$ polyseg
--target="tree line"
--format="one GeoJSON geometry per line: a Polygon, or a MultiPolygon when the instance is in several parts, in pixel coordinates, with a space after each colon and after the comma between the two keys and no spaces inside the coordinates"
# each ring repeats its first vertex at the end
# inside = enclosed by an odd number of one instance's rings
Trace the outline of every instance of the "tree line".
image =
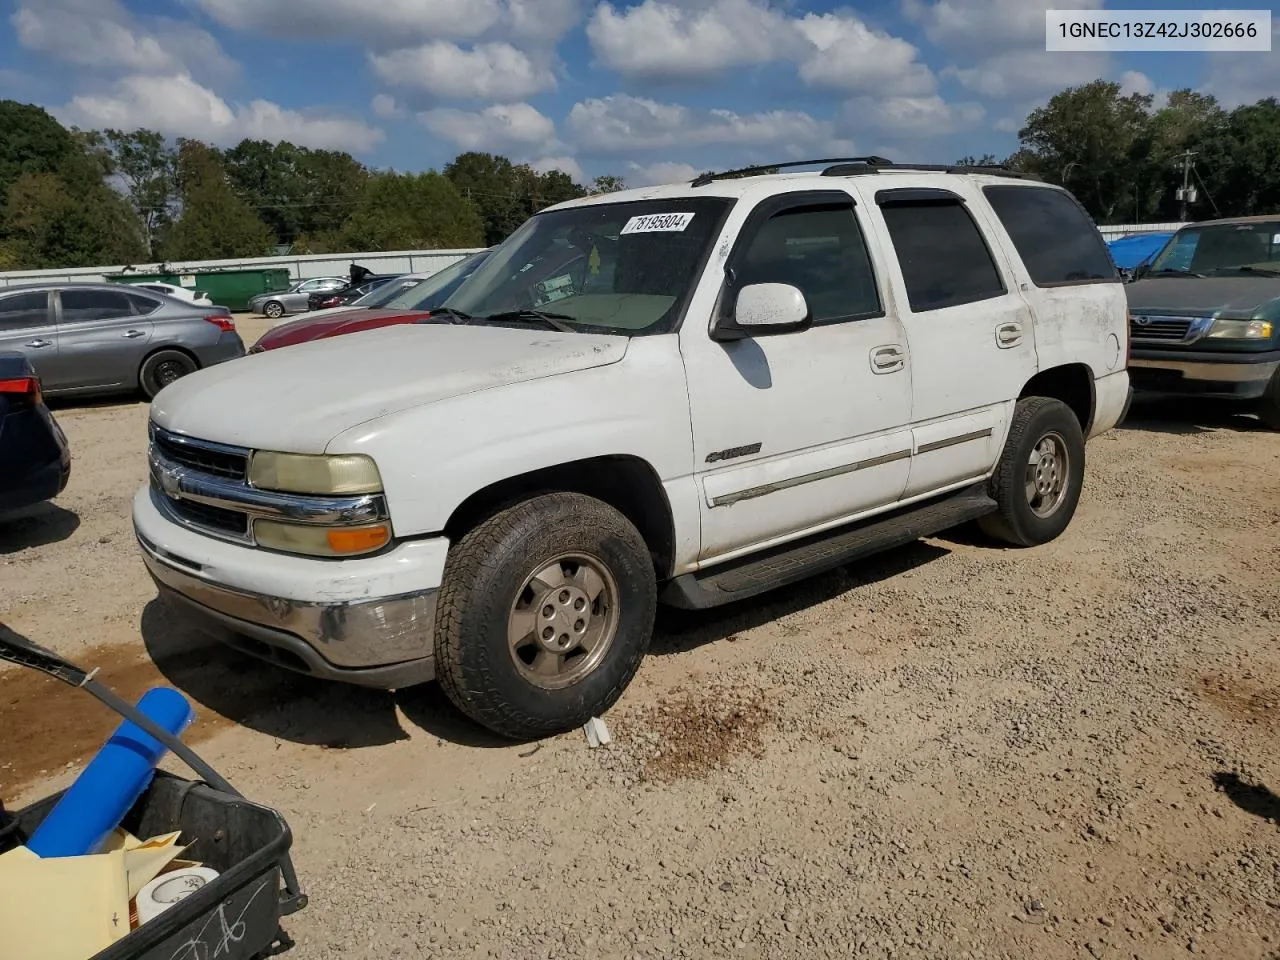
{"type": "MultiPolygon", "coordinates": [[[[40,107],[9,100],[0,104],[0,270],[263,256],[281,249],[317,253],[488,246],[501,241],[532,213],[567,199],[625,188],[622,178],[603,175],[585,186],[559,170],[542,173],[493,153],[465,152],[438,171],[407,173],[369,168],[346,153],[253,139],[224,150],[194,139],[168,140],[153,130],[69,130],[40,107]]],[[[1227,111],[1212,97],[1187,89],[1174,91],[1158,107],[1151,95],[1123,93],[1119,84],[1102,80],[1064,90],[1030,113],[1019,133],[1020,149],[1002,161],[991,155],[963,158],[960,164],[1003,164],[1071,189],[1099,224],[1181,220],[1184,206],[1175,194],[1185,175],[1199,194],[1186,212],[1190,219],[1280,212],[1280,103],[1273,97],[1227,111]]]]}

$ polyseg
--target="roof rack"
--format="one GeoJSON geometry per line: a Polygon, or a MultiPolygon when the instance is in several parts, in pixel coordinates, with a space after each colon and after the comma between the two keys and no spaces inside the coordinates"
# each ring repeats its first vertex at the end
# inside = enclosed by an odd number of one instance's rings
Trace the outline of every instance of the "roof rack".
{"type": "Polygon", "coordinates": [[[714,173],[703,173],[690,182],[693,187],[705,186],[716,180],[734,177],[764,174],[787,168],[828,164],[820,175],[830,177],[851,176],[877,173],[883,168],[907,171],[940,172],[955,174],[981,174],[1028,180],[1043,181],[1041,177],[1034,174],[1015,171],[1004,165],[917,164],[913,163],[899,164],[883,157],[873,156],[795,161],[756,166],[714,173]]]}

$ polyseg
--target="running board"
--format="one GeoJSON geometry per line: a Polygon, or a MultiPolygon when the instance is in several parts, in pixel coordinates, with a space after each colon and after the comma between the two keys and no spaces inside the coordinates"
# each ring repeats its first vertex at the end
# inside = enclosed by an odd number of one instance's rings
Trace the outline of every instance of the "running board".
{"type": "Polygon", "coordinates": [[[664,603],[683,609],[707,609],[758,595],[844,565],[857,559],[902,545],[995,512],[998,508],[983,482],[943,497],[872,518],[851,527],[844,527],[777,548],[675,578],[666,585],[661,597],[664,603]]]}

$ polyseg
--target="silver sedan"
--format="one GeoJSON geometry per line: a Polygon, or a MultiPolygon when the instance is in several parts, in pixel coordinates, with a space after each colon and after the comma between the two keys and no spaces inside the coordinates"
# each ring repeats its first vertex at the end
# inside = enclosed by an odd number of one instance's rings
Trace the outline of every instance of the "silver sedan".
{"type": "Polygon", "coordinates": [[[272,319],[276,319],[288,313],[307,312],[309,296],[314,293],[335,291],[346,287],[350,282],[348,278],[334,277],[321,277],[295,281],[286,291],[256,295],[248,301],[248,307],[252,312],[263,314],[272,319]]]}
{"type": "Polygon", "coordinates": [[[174,380],[198,369],[245,355],[245,347],[226,308],[196,304],[124,285],[105,283],[58,283],[0,287],[0,351],[15,350],[28,357],[47,394],[99,394],[142,391],[149,399],[174,380]]]}

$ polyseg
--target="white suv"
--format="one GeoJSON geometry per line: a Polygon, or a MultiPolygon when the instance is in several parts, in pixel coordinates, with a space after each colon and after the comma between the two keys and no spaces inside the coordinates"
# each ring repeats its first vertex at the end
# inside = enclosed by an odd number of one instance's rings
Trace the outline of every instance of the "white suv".
{"type": "Polygon", "coordinates": [[[971,519],[1007,543],[1030,547],[1057,538],[1072,519],[1084,480],[1085,440],[1115,426],[1128,404],[1126,296],[1099,232],[1068,192],[996,170],[910,167],[866,157],[812,172],[714,178],[574,200],[536,214],[503,243],[430,321],[301,345],[193,373],[158,394],[151,411],[151,482],[136,494],[133,518],[145,561],[166,598],[237,648],[317,677],[394,688],[437,678],[458,708],[490,729],[519,739],[567,730],[608,709],[632,679],[649,644],[657,602],[701,608],[739,600],[971,519]]]}

